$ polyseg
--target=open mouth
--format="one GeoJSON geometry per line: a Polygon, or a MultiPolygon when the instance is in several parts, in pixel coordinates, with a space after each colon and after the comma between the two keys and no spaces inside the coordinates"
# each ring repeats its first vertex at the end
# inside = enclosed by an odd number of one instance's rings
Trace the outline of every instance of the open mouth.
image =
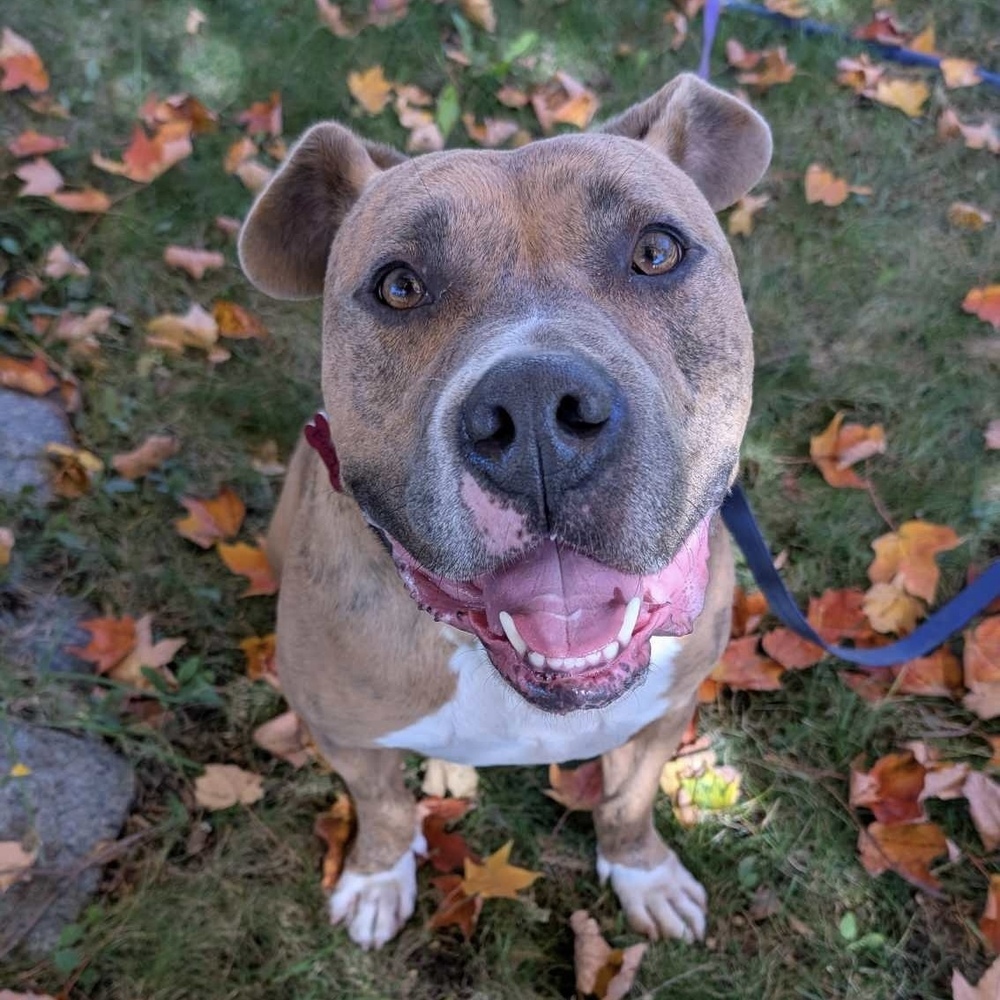
{"type": "Polygon", "coordinates": [[[394,560],[406,587],[420,606],[438,620],[477,636],[505,681],[531,703],[554,714],[606,706],[644,679],[650,660],[650,638],[654,635],[682,636],[690,633],[702,607],[708,580],[708,548],[709,516],[700,522],[665,568],[647,575],[627,575],[595,561],[558,541],[545,540],[511,563],[491,573],[465,581],[455,581],[427,572],[395,539],[391,539],[394,560]]]}

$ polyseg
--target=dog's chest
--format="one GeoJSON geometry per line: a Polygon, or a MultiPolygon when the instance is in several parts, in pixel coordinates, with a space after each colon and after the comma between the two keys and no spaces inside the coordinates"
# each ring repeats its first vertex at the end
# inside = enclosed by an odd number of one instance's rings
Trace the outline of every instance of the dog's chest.
{"type": "Polygon", "coordinates": [[[512,690],[499,676],[479,643],[458,646],[448,664],[458,679],[453,699],[409,726],[386,735],[377,741],[380,746],[405,749],[453,762],[475,766],[541,764],[594,757],[624,744],[632,735],[667,711],[674,675],[673,662],[682,645],[677,638],[653,636],[650,668],[644,681],[607,708],[554,715],[534,707],[512,690]]]}

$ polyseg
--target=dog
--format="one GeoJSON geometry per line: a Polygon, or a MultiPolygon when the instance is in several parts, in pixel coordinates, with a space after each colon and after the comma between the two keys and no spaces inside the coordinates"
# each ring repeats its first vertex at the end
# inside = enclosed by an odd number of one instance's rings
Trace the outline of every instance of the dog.
{"type": "Polygon", "coordinates": [[[326,414],[294,453],[268,536],[268,551],[280,578],[276,654],[282,688],[325,758],[347,783],[357,811],[358,834],[328,908],[363,948],[381,947],[415,910],[417,855],[425,850],[401,767],[406,751],[473,766],[546,763],[601,756],[603,799],[594,811],[598,877],[611,882],[632,928],[653,938],[701,939],[706,927],[706,894],[655,830],[652,811],[662,764],[671,757],[693,712],[698,686],[716,663],[729,634],[734,561],[717,512],[735,477],[751,399],[753,347],[735,262],[715,215],[755,186],[771,159],[771,131],[750,106],[686,73],[593,132],[549,137],[510,151],[452,150],[408,158],[330,121],[306,131],[252,207],[239,238],[240,263],[252,284],[277,299],[323,298],[321,378],[326,414]]]}

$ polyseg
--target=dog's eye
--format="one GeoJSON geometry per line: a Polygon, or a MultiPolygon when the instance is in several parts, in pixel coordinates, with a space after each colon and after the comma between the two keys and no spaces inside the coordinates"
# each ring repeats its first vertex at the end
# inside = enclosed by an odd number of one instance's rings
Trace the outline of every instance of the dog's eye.
{"type": "Polygon", "coordinates": [[[661,275],[674,269],[680,262],[683,256],[683,250],[676,238],[664,229],[651,229],[643,233],[639,238],[633,251],[632,260],[632,270],[637,273],[649,276],[661,275]]]}
{"type": "Polygon", "coordinates": [[[404,310],[415,308],[425,302],[427,294],[423,280],[412,270],[405,266],[394,266],[382,277],[377,286],[377,295],[380,301],[393,309],[404,310]]]}

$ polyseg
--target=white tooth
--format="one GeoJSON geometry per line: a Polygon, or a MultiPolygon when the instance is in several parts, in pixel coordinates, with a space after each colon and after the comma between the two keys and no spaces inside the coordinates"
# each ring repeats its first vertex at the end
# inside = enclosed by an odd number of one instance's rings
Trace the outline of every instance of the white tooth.
{"type": "Polygon", "coordinates": [[[584,657],[586,666],[595,666],[601,661],[602,657],[601,651],[596,651],[584,657]]]}
{"type": "Polygon", "coordinates": [[[617,638],[618,643],[622,646],[626,646],[631,639],[638,617],[641,606],[641,598],[637,596],[630,600],[626,608],[623,623],[617,638]]]}
{"type": "Polygon", "coordinates": [[[617,655],[620,649],[620,644],[616,641],[612,641],[601,650],[601,656],[604,661],[609,662],[617,655]]]}
{"type": "Polygon", "coordinates": [[[563,669],[566,662],[564,658],[554,657],[549,657],[547,660],[547,666],[553,669],[563,669]]]}
{"type": "Polygon", "coordinates": [[[523,656],[527,650],[527,645],[521,637],[511,616],[505,611],[499,611],[499,622],[509,642],[520,656],[523,656]]]}
{"type": "Polygon", "coordinates": [[[582,656],[579,657],[567,658],[566,663],[567,668],[574,669],[579,669],[585,666],[586,662],[586,658],[582,656]]]}
{"type": "Polygon", "coordinates": [[[546,661],[544,656],[542,654],[533,651],[528,656],[528,660],[531,666],[535,668],[540,668],[544,666],[546,661]]]}

